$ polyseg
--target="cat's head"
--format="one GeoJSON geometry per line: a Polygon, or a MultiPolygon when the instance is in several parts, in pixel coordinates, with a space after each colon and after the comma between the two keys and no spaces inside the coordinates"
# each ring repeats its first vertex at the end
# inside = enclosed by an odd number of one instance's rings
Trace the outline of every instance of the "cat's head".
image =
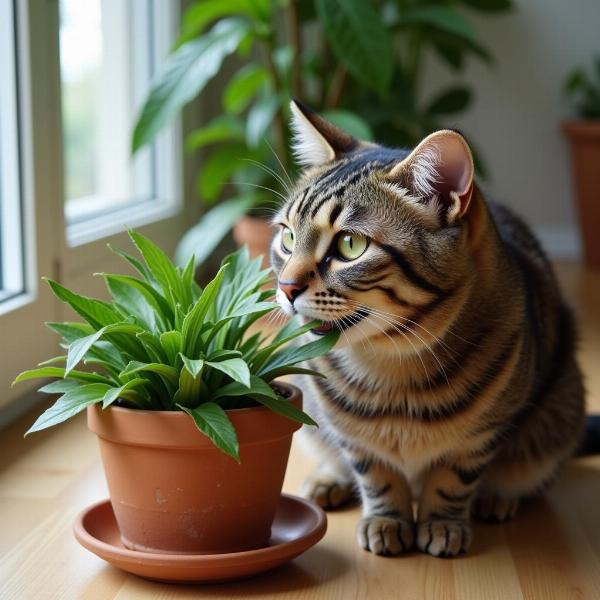
{"type": "Polygon", "coordinates": [[[472,263],[469,252],[469,213],[473,213],[473,160],[468,145],[460,134],[447,130],[436,132],[426,138],[411,152],[356,140],[298,102],[292,102],[293,152],[305,169],[291,194],[273,220],[278,229],[271,246],[271,261],[278,280],[277,300],[285,312],[324,321],[323,327],[312,332],[318,336],[333,327],[343,330],[339,345],[365,343],[385,345],[391,343],[402,352],[412,353],[441,335],[463,302],[461,288],[468,278],[472,263]]]}

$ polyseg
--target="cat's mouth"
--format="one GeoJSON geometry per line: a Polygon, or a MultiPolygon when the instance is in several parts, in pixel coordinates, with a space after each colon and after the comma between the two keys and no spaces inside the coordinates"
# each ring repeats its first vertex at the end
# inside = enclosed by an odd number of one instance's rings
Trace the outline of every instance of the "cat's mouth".
{"type": "MultiPolygon", "coordinates": [[[[340,331],[344,331],[355,325],[368,315],[368,311],[360,309],[344,318],[336,320],[335,322],[325,320],[321,321],[321,325],[310,330],[312,334],[323,336],[335,329],[340,331]]],[[[305,323],[309,323],[312,319],[305,317],[304,318],[305,323]]]]}

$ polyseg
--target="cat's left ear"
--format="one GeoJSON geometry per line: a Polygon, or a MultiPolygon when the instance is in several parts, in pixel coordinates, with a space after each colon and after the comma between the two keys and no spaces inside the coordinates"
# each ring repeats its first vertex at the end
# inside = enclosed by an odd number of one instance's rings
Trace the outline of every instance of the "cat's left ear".
{"type": "Polygon", "coordinates": [[[304,166],[316,166],[324,164],[340,157],[358,146],[359,142],[353,137],[331,123],[302,103],[295,99],[290,102],[291,116],[291,127],[293,134],[292,151],[298,163],[304,166]]]}
{"type": "Polygon", "coordinates": [[[388,174],[388,178],[425,202],[433,203],[444,212],[447,223],[451,223],[463,216],[467,212],[473,191],[474,164],[471,151],[463,136],[453,130],[443,130],[434,133],[425,138],[408,157],[393,167],[388,174]]]}

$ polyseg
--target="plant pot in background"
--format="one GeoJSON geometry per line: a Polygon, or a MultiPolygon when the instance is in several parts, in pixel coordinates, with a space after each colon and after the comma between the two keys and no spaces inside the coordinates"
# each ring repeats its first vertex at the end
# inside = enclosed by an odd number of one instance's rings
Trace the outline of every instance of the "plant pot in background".
{"type": "MultiPolygon", "coordinates": [[[[267,545],[280,496],[293,433],[301,424],[261,407],[227,411],[239,438],[241,465],[215,447],[212,441],[198,430],[188,415],[179,411],[151,411],[112,407],[104,410],[97,404],[88,408],[88,427],[98,435],[103,463],[113,508],[124,545],[130,549],[154,552],[207,554],[233,552],[259,548],[267,545]]],[[[277,383],[290,394],[288,401],[301,409],[302,399],[300,390],[288,384],[277,383]]]]}
{"type": "Polygon", "coordinates": [[[580,227],[582,232],[586,263],[592,266],[600,267],[600,121],[593,121],[580,120],[576,121],[568,121],[563,125],[563,129],[570,141],[574,184],[576,194],[580,227]]]}
{"type": "Polygon", "coordinates": [[[274,233],[274,229],[268,221],[264,219],[256,217],[244,216],[238,220],[233,229],[233,237],[238,246],[248,245],[249,250],[252,258],[263,255],[263,269],[269,266],[269,251],[272,238],[274,233]]]}

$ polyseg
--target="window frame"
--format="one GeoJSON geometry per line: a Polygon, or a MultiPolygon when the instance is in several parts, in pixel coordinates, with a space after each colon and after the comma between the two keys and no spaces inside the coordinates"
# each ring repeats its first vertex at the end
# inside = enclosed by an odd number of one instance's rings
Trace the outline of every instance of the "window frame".
{"type": "MultiPolygon", "coordinates": [[[[106,248],[108,243],[127,249],[129,244],[123,225],[94,223],[95,231],[75,235],[76,246],[70,245],[64,211],[64,181],[59,49],[59,2],[41,2],[37,0],[0,0],[12,3],[16,21],[18,90],[20,121],[20,155],[23,240],[25,268],[25,291],[3,304],[0,321],[4,350],[0,366],[0,380],[3,390],[0,400],[0,426],[40,400],[39,394],[33,394],[40,382],[26,382],[12,389],[10,385],[17,373],[60,353],[57,336],[42,325],[46,321],[80,320],[71,309],[58,301],[41,278],[50,277],[82,294],[100,297],[107,296],[101,277],[93,277],[93,272],[123,270],[123,262],[106,248]]],[[[167,202],[154,212],[145,209],[126,216],[121,213],[122,222],[148,235],[169,253],[173,252],[178,240],[200,213],[194,197],[189,170],[197,164],[184,156],[180,121],[168,130],[159,134],[169,167],[161,170],[171,191],[167,202]]],[[[171,13],[170,23],[173,39],[179,23],[179,2],[168,2],[171,13]]]]}

